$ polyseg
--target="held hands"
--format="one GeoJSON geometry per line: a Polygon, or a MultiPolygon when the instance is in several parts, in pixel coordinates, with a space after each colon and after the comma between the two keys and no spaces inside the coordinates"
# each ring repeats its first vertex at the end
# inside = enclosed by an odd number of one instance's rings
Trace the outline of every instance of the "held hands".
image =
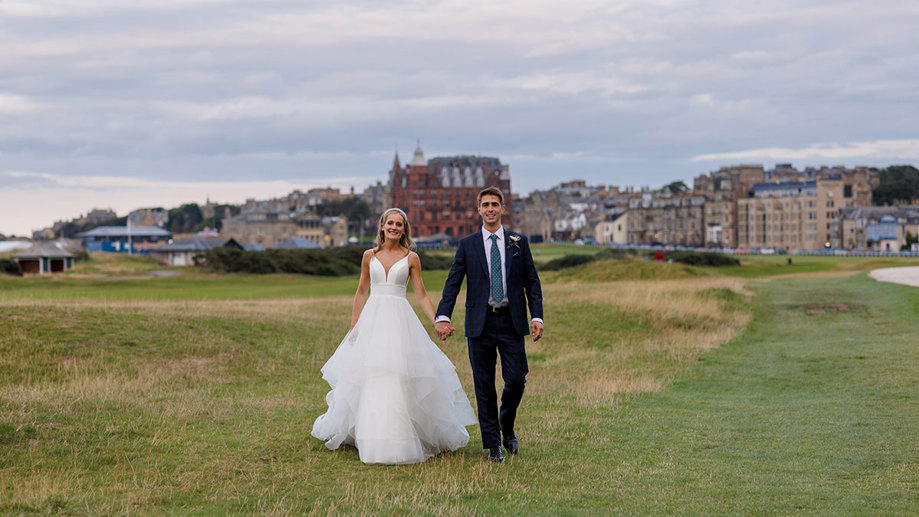
{"type": "Polygon", "coordinates": [[[543,333],[543,324],[537,321],[531,321],[531,334],[534,342],[538,341],[542,337],[543,333]]]}
{"type": "Polygon", "coordinates": [[[439,338],[444,341],[454,333],[455,328],[447,321],[441,321],[435,323],[435,330],[439,338]]]}

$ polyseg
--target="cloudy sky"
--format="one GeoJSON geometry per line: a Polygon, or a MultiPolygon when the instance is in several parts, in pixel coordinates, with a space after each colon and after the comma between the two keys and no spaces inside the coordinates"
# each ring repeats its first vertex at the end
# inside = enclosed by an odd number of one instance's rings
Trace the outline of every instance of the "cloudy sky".
{"type": "Polygon", "coordinates": [[[650,0],[237,1],[233,0],[0,0],[0,233],[23,234],[99,206],[123,213],[138,207],[270,197],[316,186],[362,187],[385,178],[397,148],[404,164],[419,139],[427,157],[454,154],[492,154],[511,166],[512,189],[523,194],[578,177],[594,184],[658,186],[737,163],[881,166],[919,162],[919,30],[919,1],[772,0],[765,2],[650,0]]]}

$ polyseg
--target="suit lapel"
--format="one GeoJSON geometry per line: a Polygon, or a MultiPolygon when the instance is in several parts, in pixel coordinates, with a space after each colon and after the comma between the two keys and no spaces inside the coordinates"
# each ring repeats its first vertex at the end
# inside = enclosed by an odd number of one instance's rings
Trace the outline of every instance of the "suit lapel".
{"type": "Polygon", "coordinates": [[[478,256],[484,275],[485,273],[486,280],[490,278],[490,273],[488,270],[488,265],[485,254],[486,252],[481,231],[475,234],[475,238],[473,239],[474,255],[478,256]]]}

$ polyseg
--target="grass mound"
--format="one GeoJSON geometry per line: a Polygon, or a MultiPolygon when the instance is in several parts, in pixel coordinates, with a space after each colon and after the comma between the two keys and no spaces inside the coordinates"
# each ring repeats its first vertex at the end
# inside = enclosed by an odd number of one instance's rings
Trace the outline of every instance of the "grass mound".
{"type": "Polygon", "coordinates": [[[705,269],[681,264],[656,262],[634,258],[598,260],[556,271],[545,271],[540,273],[545,282],[606,282],[628,280],[658,280],[713,276],[714,273],[705,269]]]}

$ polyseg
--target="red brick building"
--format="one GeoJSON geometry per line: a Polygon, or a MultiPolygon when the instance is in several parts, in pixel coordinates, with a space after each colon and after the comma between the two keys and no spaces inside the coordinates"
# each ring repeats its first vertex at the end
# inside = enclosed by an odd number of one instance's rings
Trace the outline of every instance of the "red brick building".
{"type": "Polygon", "coordinates": [[[492,157],[462,155],[450,157],[436,157],[426,162],[419,145],[415,150],[412,162],[402,168],[397,155],[390,173],[390,187],[392,206],[403,209],[409,217],[413,228],[413,236],[423,239],[439,235],[460,238],[479,230],[481,226],[481,220],[476,211],[476,198],[479,191],[490,186],[497,186],[504,193],[507,210],[503,218],[505,228],[513,229],[511,190],[508,166],[501,164],[499,159],[492,157]]]}

